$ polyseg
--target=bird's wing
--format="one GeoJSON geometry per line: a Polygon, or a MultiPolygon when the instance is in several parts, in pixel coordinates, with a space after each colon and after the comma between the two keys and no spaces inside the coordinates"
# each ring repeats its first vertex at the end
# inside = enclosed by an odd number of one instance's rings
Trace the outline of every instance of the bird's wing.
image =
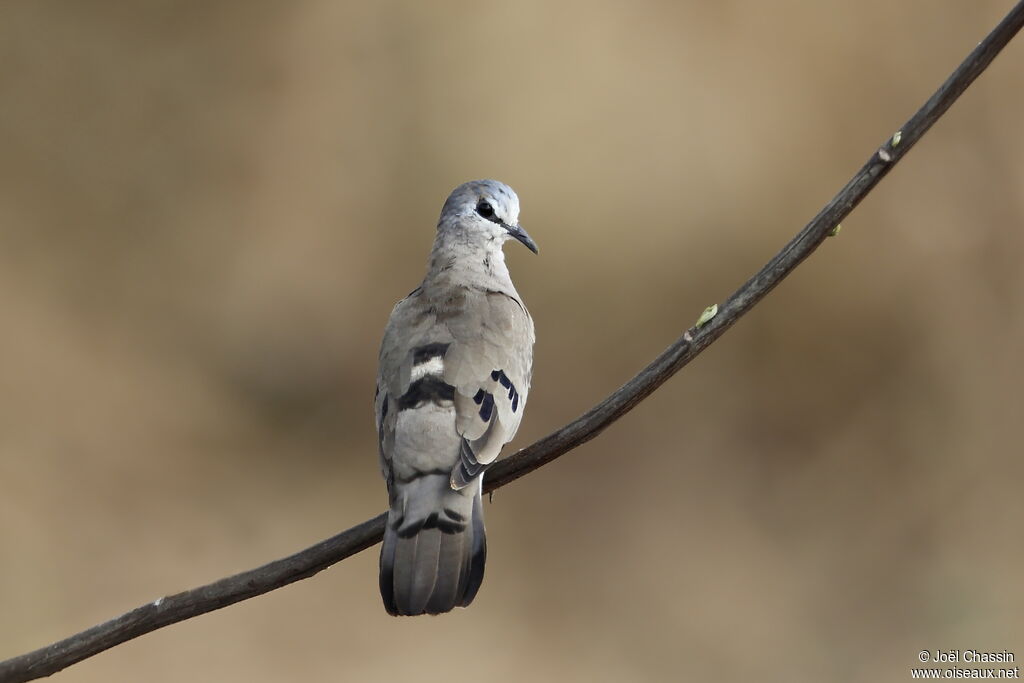
{"type": "MultiPolygon", "coordinates": [[[[419,288],[395,305],[387,324],[380,352],[375,411],[382,471],[390,484],[395,466],[415,469],[419,462],[394,463],[396,428],[400,411],[415,405],[440,402],[453,390],[442,385],[439,362],[452,338],[445,326],[439,325],[432,305],[419,288]]],[[[440,422],[445,421],[442,413],[435,417],[440,422]]],[[[438,424],[442,430],[446,425],[438,424]]],[[[449,403],[453,397],[447,396],[449,403]]]]}
{"type": "Polygon", "coordinates": [[[516,297],[503,292],[466,289],[450,315],[439,314],[439,320],[448,328],[453,340],[444,358],[444,379],[455,388],[456,430],[462,438],[460,461],[452,473],[452,483],[457,489],[465,486],[496,459],[503,445],[512,439],[518,429],[530,388],[534,331],[532,320],[526,309],[516,297]]]}

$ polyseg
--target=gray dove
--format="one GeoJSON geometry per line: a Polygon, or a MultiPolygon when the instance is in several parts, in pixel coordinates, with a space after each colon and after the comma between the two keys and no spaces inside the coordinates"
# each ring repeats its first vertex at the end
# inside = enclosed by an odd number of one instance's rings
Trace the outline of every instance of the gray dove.
{"type": "Polygon", "coordinates": [[[380,352],[375,408],[381,466],[389,494],[390,506],[380,558],[380,589],[386,611],[392,615],[438,614],[471,604],[483,580],[486,550],[482,503],[482,475],[518,430],[529,392],[535,334],[532,320],[510,278],[501,246],[512,237],[537,254],[537,245],[518,224],[519,200],[512,188],[493,180],[478,180],[462,184],[451,193],[442,209],[425,277],[420,286],[395,306],[387,324],[380,352]]]}

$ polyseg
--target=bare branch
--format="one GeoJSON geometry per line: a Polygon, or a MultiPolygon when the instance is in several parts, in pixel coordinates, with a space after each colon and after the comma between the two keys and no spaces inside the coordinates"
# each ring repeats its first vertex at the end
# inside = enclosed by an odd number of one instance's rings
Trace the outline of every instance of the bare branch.
{"type": "MultiPolygon", "coordinates": [[[[846,185],[777,255],[721,305],[717,314],[704,324],[689,329],[641,372],[583,416],[488,469],[485,491],[496,490],[590,440],[642,401],[725,332],[818,247],[839,224],[945,112],[1024,25],[1024,0],[1020,1],[900,130],[882,144],[846,185]]],[[[40,649],[0,662],[0,683],[14,683],[47,676],[112,647],[165,626],[239,602],[311,576],[381,541],[386,518],[383,514],[288,557],[221,580],[148,603],[125,614],[40,649]]]]}

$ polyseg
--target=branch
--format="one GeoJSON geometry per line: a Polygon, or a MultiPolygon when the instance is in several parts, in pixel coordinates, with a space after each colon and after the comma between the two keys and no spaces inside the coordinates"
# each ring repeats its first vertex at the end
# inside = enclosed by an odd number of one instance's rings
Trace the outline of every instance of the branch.
{"type": "MultiPolygon", "coordinates": [[[[484,491],[496,490],[590,440],[648,396],[719,337],[809,256],[957,99],[1024,25],[1024,0],[1020,1],[893,138],[886,141],[832,200],[782,250],[720,306],[716,315],[703,325],[692,327],[636,376],[581,417],[488,469],[484,491]]],[[[47,676],[112,647],[165,626],[251,598],[311,576],[381,541],[386,515],[383,514],[295,554],[248,571],[142,605],[125,614],[40,649],[0,662],[0,683],[14,683],[47,676]]]]}

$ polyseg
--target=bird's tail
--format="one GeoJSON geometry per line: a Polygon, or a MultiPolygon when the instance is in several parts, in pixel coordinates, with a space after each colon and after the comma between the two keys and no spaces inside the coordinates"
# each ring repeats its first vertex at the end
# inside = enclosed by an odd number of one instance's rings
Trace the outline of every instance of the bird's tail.
{"type": "Polygon", "coordinates": [[[457,606],[467,607],[475,596],[483,579],[486,550],[481,494],[482,476],[460,491],[451,488],[449,474],[431,473],[403,483],[396,482],[380,557],[380,588],[385,608],[392,615],[444,614],[457,606]]]}

